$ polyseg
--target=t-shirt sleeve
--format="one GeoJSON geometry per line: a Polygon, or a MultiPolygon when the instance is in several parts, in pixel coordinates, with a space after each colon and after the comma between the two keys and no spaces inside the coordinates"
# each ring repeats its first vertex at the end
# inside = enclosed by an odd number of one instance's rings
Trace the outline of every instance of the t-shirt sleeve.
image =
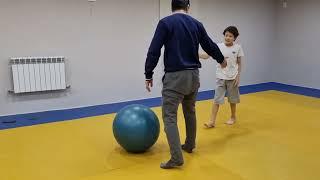
{"type": "Polygon", "coordinates": [[[244,57],[244,53],[242,48],[239,44],[239,48],[238,57],[244,57]]]}

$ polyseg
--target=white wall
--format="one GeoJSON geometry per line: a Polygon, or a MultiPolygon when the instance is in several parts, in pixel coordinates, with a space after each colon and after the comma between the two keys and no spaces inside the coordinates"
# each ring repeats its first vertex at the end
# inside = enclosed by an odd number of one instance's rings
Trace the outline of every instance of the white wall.
{"type": "Polygon", "coordinates": [[[92,17],[90,14],[90,4],[85,0],[0,0],[0,90],[0,115],[76,107],[145,98],[158,95],[145,93],[144,84],[144,63],[147,50],[155,27],[159,17],[159,6],[157,0],[103,0],[99,0],[94,4],[92,17]],[[7,91],[11,85],[9,79],[8,58],[12,56],[53,56],[56,55],[66,56],[69,61],[68,71],[71,88],[67,93],[56,93],[21,96],[8,95],[7,91]]]}
{"type": "Polygon", "coordinates": [[[319,72],[320,64],[319,48],[320,36],[319,34],[320,30],[320,1],[316,0],[306,0],[302,1],[298,0],[290,0],[286,9],[282,8],[281,3],[277,3],[277,39],[276,46],[278,50],[277,53],[277,57],[278,57],[274,63],[272,71],[274,72],[273,81],[275,81],[295,85],[310,87],[320,89],[320,70],[319,72]]]}
{"type": "MultiPolygon", "coordinates": [[[[147,94],[144,88],[144,63],[148,47],[159,19],[159,15],[164,16],[168,11],[166,7],[170,2],[161,0],[161,8],[158,0],[99,0],[94,4],[92,17],[90,14],[90,6],[86,0],[0,0],[0,115],[14,114],[86,106],[154,97],[160,96],[161,85],[160,80],[162,74],[161,63],[157,69],[155,87],[153,93],[147,94]],[[21,96],[8,95],[7,90],[11,88],[10,75],[8,65],[8,58],[14,56],[55,56],[55,55],[68,57],[68,72],[71,89],[63,93],[52,93],[21,96]]],[[[217,40],[222,40],[222,30],[229,25],[238,25],[241,34],[240,41],[244,48],[246,55],[244,62],[245,67],[242,81],[243,85],[269,81],[270,77],[269,68],[270,60],[274,59],[273,42],[275,23],[275,2],[268,0],[192,0],[192,14],[204,22],[209,34],[217,40]]],[[[215,62],[203,62],[204,67],[201,72],[202,84],[201,90],[213,89],[215,82],[215,62]]]]}

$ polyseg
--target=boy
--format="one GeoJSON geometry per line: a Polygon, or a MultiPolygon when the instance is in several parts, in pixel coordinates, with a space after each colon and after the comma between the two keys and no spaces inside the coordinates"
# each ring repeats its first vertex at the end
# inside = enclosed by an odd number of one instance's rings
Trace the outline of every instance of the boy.
{"type": "MultiPolygon", "coordinates": [[[[211,117],[209,121],[203,125],[207,128],[215,128],[216,119],[219,108],[224,102],[224,98],[227,92],[228,100],[230,104],[231,112],[231,118],[225,123],[228,125],[232,125],[237,121],[236,114],[236,106],[240,101],[239,84],[240,80],[240,76],[242,64],[241,60],[244,55],[243,51],[240,45],[236,44],[235,45],[235,41],[239,35],[238,29],[234,26],[230,26],[225,29],[223,33],[225,41],[226,42],[218,44],[221,51],[227,60],[227,68],[222,68],[218,63],[216,74],[216,87],[213,107],[211,117]]],[[[210,56],[204,53],[205,54],[200,54],[200,58],[204,59],[208,59],[210,56]]]]}

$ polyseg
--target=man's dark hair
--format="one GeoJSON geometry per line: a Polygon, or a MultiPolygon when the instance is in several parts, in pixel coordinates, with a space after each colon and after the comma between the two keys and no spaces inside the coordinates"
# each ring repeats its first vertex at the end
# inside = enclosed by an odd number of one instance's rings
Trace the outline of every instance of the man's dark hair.
{"type": "Polygon", "coordinates": [[[171,6],[172,8],[172,12],[179,10],[183,10],[187,11],[189,6],[190,6],[190,0],[172,0],[171,6]]]}
{"type": "Polygon", "coordinates": [[[234,26],[230,26],[228,27],[224,30],[223,35],[227,34],[225,33],[228,32],[234,35],[234,37],[236,40],[239,35],[238,29],[234,26]]]}

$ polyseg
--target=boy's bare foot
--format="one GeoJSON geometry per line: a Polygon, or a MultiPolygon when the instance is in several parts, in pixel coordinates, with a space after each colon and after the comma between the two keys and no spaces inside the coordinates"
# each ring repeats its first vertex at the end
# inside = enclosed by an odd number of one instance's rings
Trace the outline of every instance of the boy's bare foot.
{"type": "Polygon", "coordinates": [[[210,121],[206,123],[205,122],[204,126],[209,129],[212,128],[216,127],[215,126],[215,122],[211,121],[210,121]]]}
{"type": "Polygon", "coordinates": [[[230,125],[232,125],[236,123],[236,119],[235,118],[231,118],[226,122],[225,123],[225,124],[230,125]]]}

